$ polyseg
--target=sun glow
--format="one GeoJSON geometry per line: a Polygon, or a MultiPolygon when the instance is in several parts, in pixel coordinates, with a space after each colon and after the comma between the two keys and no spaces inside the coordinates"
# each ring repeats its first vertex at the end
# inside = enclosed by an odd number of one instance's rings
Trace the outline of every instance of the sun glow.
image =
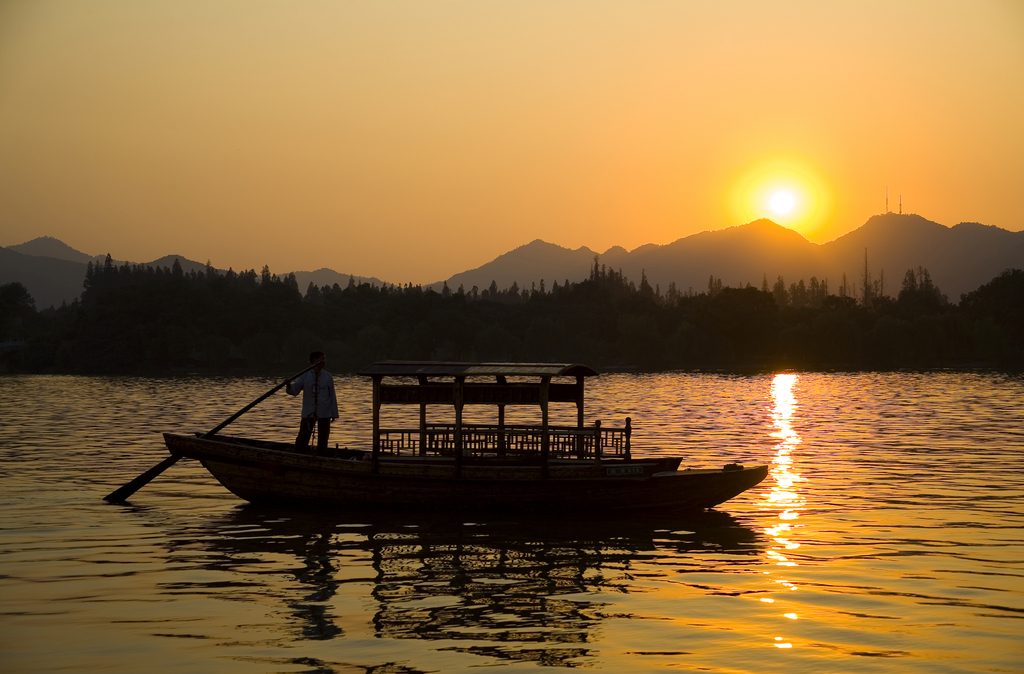
{"type": "Polygon", "coordinates": [[[728,203],[728,218],[735,224],[744,224],[760,218],[767,218],[785,227],[795,230],[808,237],[812,237],[826,227],[831,219],[834,207],[833,191],[827,183],[807,162],[791,158],[777,159],[758,160],[740,174],[731,187],[728,203]]]}

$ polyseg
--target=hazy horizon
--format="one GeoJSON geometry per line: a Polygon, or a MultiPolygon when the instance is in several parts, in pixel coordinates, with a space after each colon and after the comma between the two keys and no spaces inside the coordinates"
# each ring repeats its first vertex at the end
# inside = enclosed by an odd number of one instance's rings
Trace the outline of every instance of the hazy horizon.
{"type": "Polygon", "coordinates": [[[310,3],[296,6],[243,3],[10,2],[0,6],[0,240],[5,247],[49,235],[83,252],[145,262],[173,254],[237,269],[333,270],[406,282],[430,283],[476,267],[537,238],[570,249],[632,249],[768,218],[820,244],[854,230],[889,205],[948,226],[972,221],[1020,232],[1024,224],[1024,6],[1011,2],[867,3],[834,7],[793,0],[772,6],[745,2],[670,5],[451,3],[432,5],[310,3]]]}
{"type": "MultiPolygon", "coordinates": [[[[410,282],[415,285],[432,286],[473,271],[494,261],[503,256],[540,241],[546,244],[554,245],[566,250],[575,251],[585,248],[598,255],[604,255],[616,248],[621,248],[630,254],[649,245],[661,246],[666,244],[642,244],[629,249],[616,245],[598,250],[585,245],[574,248],[568,248],[557,243],[538,238],[514,246],[474,266],[465,268],[446,277],[428,281],[414,279],[392,280],[373,273],[358,274],[342,269],[323,267],[312,269],[270,269],[273,274],[308,273],[326,270],[365,279],[376,279],[386,283],[401,285],[410,282]]],[[[133,260],[119,256],[111,251],[99,253],[81,250],[56,237],[41,235],[32,239],[14,244],[3,244],[4,248],[11,248],[31,242],[41,238],[51,238],[71,247],[78,252],[99,258],[109,255],[118,263],[127,262],[134,264],[149,264],[168,257],[177,257],[199,263],[204,263],[203,256],[191,257],[173,252],[165,253],[154,258],[146,260],[133,260]]],[[[676,240],[677,241],[696,235],[755,224],[756,222],[765,221],[797,234],[815,246],[822,246],[836,240],[821,242],[811,241],[797,230],[780,225],[769,218],[761,218],[752,222],[689,234],[676,240]]],[[[207,262],[217,269],[224,270],[232,269],[237,272],[262,269],[265,263],[246,267],[235,267],[231,265],[222,265],[207,257],[207,262]]],[[[934,222],[917,213],[900,213],[892,211],[885,213],[872,215],[859,227],[867,224],[872,218],[887,215],[915,217],[934,222]]],[[[936,224],[949,228],[962,224],[987,224],[965,221],[951,225],[936,224]]],[[[856,228],[838,235],[838,239],[856,230],[856,228]]]]}

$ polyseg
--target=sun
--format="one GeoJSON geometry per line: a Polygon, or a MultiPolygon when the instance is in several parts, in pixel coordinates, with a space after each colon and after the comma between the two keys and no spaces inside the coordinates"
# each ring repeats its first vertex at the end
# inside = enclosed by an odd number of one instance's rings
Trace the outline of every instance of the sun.
{"type": "Polygon", "coordinates": [[[805,236],[816,236],[831,219],[835,204],[834,190],[810,159],[778,155],[753,159],[748,165],[739,171],[731,182],[724,203],[729,221],[735,224],[744,224],[762,218],[767,218],[778,224],[798,232],[805,236]]]}
{"type": "Polygon", "coordinates": [[[792,192],[783,190],[774,192],[770,198],[770,209],[777,214],[782,215],[790,213],[796,204],[796,199],[792,192]]]}

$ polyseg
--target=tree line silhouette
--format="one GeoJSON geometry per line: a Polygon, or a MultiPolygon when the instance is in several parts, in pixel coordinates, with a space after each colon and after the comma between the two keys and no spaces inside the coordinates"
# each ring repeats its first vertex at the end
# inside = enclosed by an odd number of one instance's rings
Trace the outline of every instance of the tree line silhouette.
{"type": "Polygon", "coordinates": [[[885,294],[884,279],[872,280],[866,260],[860,284],[848,284],[845,278],[834,295],[826,279],[786,284],[781,276],[770,287],[766,275],[760,287],[730,288],[712,276],[705,291],[652,288],[643,273],[638,285],[596,260],[586,280],[499,289],[493,281],[488,288],[426,289],[411,284],[377,286],[350,280],[346,287],[309,285],[302,293],[293,275],[279,277],[268,270],[221,273],[211,267],[187,274],[176,260],[172,268],[113,264],[109,256],[104,264],[88,267],[81,299],[59,308],[37,312],[27,291],[18,282],[0,286],[0,341],[22,340],[27,347],[12,356],[11,366],[18,371],[72,373],[123,373],[185,371],[276,371],[302,363],[312,349],[328,352],[332,371],[350,372],[381,359],[583,362],[604,369],[752,369],[786,367],[822,369],[872,369],[971,366],[1020,367],[1024,360],[1024,271],[1010,269],[954,304],[934,285],[926,268],[907,270],[896,298],[885,294]]]}

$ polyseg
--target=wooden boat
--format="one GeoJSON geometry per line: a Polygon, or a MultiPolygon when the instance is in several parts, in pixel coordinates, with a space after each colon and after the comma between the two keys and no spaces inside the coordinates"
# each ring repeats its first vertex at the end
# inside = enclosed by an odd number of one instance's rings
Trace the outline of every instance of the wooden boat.
{"type": "Polygon", "coordinates": [[[680,458],[633,458],[631,451],[631,418],[620,428],[584,425],[584,382],[597,372],[579,364],[463,363],[383,361],[361,371],[373,381],[373,434],[368,451],[332,450],[327,457],[296,452],[293,444],[214,435],[194,436],[164,434],[171,454],[197,459],[230,491],[248,501],[334,506],[460,509],[498,508],[508,512],[539,509],[581,514],[647,510],[677,511],[711,508],[760,483],[767,476],[767,465],[747,467],[731,464],[721,469],[678,470],[680,458]],[[419,405],[419,428],[381,428],[382,405],[419,405]],[[506,405],[532,405],[540,407],[541,423],[536,425],[505,424],[506,405]],[[496,406],[497,424],[463,424],[462,411],[467,404],[496,406]],[[549,405],[566,402],[577,406],[577,426],[568,427],[549,425],[549,405]],[[428,405],[454,406],[454,424],[426,423],[428,405]]]}

